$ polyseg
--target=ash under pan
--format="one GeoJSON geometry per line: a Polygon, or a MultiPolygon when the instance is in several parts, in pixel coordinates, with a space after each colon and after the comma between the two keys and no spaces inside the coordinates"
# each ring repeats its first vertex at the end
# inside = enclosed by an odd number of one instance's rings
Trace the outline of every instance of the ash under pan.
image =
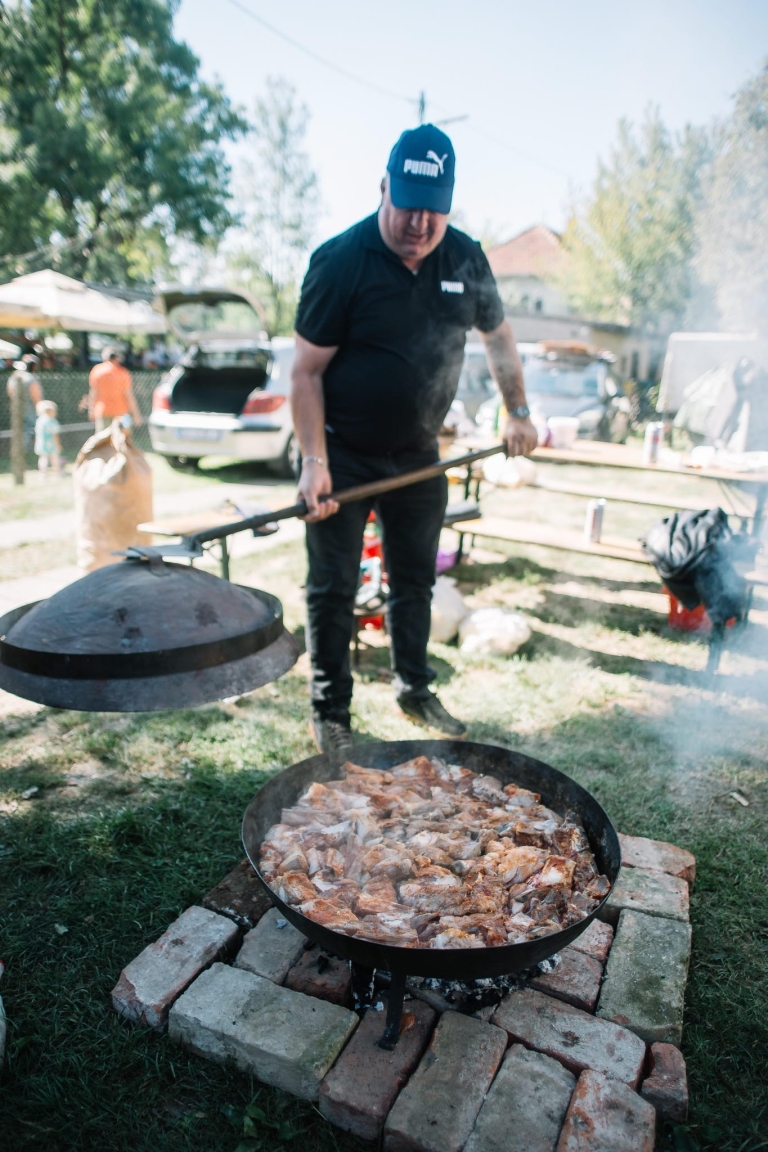
{"type": "MultiPolygon", "coordinates": [[[[322,926],[281,900],[265,881],[259,869],[261,843],[270,827],[280,821],[282,809],[294,805],[309,784],[339,778],[342,773],[323,756],[315,756],[285,769],[264,785],[248,806],[241,829],[244,848],[264,890],[286,918],[308,938],[327,951],[365,969],[447,980],[471,980],[517,974],[554,955],[576,939],[595,917],[603,902],[583,920],[551,935],[516,944],[483,948],[441,950],[400,947],[353,938],[322,926]]],[[[462,765],[479,774],[495,775],[503,784],[514,783],[540,794],[544,804],[560,814],[572,809],[581,820],[600,871],[615,885],[621,863],[618,837],[606,813],[590,793],[559,770],[533,758],[500,747],[469,742],[436,740],[365,743],[354,748],[354,762],[360,766],[385,770],[420,755],[462,765]]]]}

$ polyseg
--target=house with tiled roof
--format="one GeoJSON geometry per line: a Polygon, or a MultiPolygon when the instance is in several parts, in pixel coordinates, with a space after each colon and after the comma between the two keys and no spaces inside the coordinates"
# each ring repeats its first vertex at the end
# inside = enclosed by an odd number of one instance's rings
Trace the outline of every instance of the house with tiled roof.
{"type": "Polygon", "coordinates": [[[565,294],[556,282],[567,258],[563,250],[559,234],[543,224],[536,224],[487,252],[490,265],[498,284],[501,296],[507,306],[517,312],[528,312],[546,315],[567,316],[570,312],[565,294]]]}
{"type": "Polygon", "coordinates": [[[486,253],[518,343],[538,342],[544,340],[577,340],[614,353],[617,360],[617,369],[623,377],[638,379],[658,376],[665,342],[625,325],[604,322],[574,313],[558,280],[568,259],[559,234],[544,224],[535,224],[486,253]]]}

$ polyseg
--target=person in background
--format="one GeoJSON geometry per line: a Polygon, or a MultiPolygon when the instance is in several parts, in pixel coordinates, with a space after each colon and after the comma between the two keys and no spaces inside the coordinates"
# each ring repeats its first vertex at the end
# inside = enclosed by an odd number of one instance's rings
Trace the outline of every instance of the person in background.
{"type": "Polygon", "coordinates": [[[57,405],[52,401],[42,399],[36,405],[37,418],[35,423],[34,450],[38,458],[38,468],[45,477],[50,469],[57,473],[61,472],[61,457],[60,424],[57,418],[57,405]]]}
{"type": "Polygon", "coordinates": [[[7,386],[7,394],[11,399],[16,387],[21,388],[24,399],[24,430],[25,452],[32,448],[35,435],[36,415],[36,406],[43,398],[43,392],[38,378],[35,373],[39,363],[38,358],[34,354],[28,353],[14,363],[15,370],[8,379],[7,386]]]}
{"type": "Polygon", "coordinates": [[[95,422],[97,432],[102,431],[111,424],[114,419],[118,419],[127,427],[141,424],[141,415],[133,391],[131,374],[121,365],[118,351],[106,346],[102,353],[102,363],[94,366],[89,375],[89,387],[88,410],[89,418],[95,422]]]}

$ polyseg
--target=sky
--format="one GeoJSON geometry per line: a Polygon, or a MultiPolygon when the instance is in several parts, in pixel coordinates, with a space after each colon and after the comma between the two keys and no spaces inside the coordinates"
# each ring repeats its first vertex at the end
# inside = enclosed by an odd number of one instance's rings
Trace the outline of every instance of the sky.
{"type": "Polygon", "coordinates": [[[331,237],[374,210],[389,151],[402,130],[418,123],[416,102],[421,91],[426,92],[428,120],[464,115],[468,119],[446,126],[458,154],[454,206],[470,232],[506,239],[538,221],[560,229],[571,201],[589,189],[600,157],[608,157],[621,116],[638,122],[649,104],[657,104],[668,127],[679,131],[687,123],[703,124],[728,113],[735,92],[768,58],[768,0],[581,0],[525,0],[388,0],[386,7],[359,0],[289,0],[181,0],[175,23],[176,33],[199,56],[203,77],[220,79],[232,100],[250,110],[273,76],[288,78],[311,113],[305,148],[319,177],[324,207],[317,240],[331,237]],[[244,8],[361,82],[355,82],[304,53],[249,17],[244,8]]]}

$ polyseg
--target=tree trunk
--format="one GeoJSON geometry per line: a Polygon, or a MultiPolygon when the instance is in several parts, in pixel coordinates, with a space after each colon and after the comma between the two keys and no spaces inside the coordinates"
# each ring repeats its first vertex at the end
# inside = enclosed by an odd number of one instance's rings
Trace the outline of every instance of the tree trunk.
{"type": "Polygon", "coordinates": [[[11,468],[15,485],[23,485],[25,480],[25,470],[26,462],[24,416],[25,410],[26,390],[22,380],[18,378],[12,379],[11,392],[11,468]]]}

